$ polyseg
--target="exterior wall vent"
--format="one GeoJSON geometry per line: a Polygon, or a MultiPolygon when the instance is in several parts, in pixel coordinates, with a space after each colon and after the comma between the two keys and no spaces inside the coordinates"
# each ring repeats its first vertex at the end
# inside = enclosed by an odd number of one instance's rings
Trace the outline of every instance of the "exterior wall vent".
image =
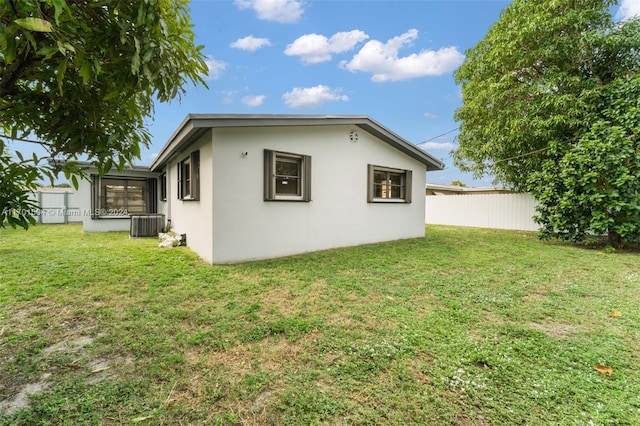
{"type": "Polygon", "coordinates": [[[130,229],[130,238],[149,237],[156,237],[163,229],[165,225],[165,216],[162,214],[132,214],[130,218],[131,222],[130,229]]]}

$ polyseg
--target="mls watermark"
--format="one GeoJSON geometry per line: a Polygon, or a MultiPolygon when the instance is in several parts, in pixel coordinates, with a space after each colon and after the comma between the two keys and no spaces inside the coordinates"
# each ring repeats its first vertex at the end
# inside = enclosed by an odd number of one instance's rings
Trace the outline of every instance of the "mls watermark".
{"type": "Polygon", "coordinates": [[[44,208],[22,209],[2,209],[2,216],[12,216],[51,217],[78,217],[109,216],[129,216],[127,209],[91,209],[61,208],[44,208]]]}

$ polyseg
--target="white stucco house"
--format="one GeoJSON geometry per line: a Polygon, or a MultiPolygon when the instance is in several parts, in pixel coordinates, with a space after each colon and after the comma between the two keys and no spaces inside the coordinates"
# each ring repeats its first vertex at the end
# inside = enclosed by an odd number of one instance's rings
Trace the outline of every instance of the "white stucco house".
{"type": "MultiPolygon", "coordinates": [[[[367,116],[192,114],[187,116],[162,149],[148,170],[135,170],[119,191],[136,196],[135,209],[164,215],[176,233],[186,234],[187,245],[207,262],[218,264],[272,258],[332,248],[424,236],[426,171],[442,170],[443,163],[367,116]]],[[[94,208],[111,213],[104,182],[123,180],[122,176],[95,176],[92,186],[94,208]]],[[[95,222],[119,220],[108,216],[86,219],[95,222]]],[[[128,223],[123,222],[122,228],[128,229],[128,223]]]]}

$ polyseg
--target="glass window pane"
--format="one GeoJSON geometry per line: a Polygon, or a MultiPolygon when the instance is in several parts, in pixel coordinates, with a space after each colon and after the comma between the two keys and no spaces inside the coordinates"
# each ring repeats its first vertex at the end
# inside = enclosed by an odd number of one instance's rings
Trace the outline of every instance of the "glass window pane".
{"type": "Polygon", "coordinates": [[[126,204],[125,193],[125,181],[117,179],[103,179],[102,182],[103,205],[99,207],[108,210],[125,208],[126,204]]]}
{"type": "Polygon", "coordinates": [[[374,183],[381,183],[386,180],[386,176],[387,174],[386,172],[378,171],[374,171],[374,183]]]}
{"type": "Polygon", "coordinates": [[[145,188],[145,182],[139,181],[128,181],[127,192],[127,209],[128,213],[140,213],[146,211],[145,188]]]}
{"type": "Polygon", "coordinates": [[[190,196],[191,192],[191,166],[189,161],[184,161],[183,164],[183,196],[186,197],[190,196]]]}
{"type": "Polygon", "coordinates": [[[403,177],[403,175],[399,173],[391,173],[390,171],[389,175],[389,179],[392,185],[402,185],[403,177]]]}
{"type": "Polygon", "coordinates": [[[282,178],[278,177],[276,180],[276,195],[292,195],[297,196],[301,195],[300,186],[300,178],[282,178]]]}
{"type": "Polygon", "coordinates": [[[386,170],[378,170],[374,169],[373,174],[373,198],[392,199],[405,199],[405,172],[386,170]]]}
{"type": "Polygon", "coordinates": [[[383,194],[382,185],[376,184],[374,184],[374,192],[373,196],[376,198],[383,198],[383,194]]]}
{"type": "Polygon", "coordinates": [[[275,193],[277,195],[292,196],[302,196],[302,159],[283,156],[277,156],[276,159],[275,182],[276,180],[275,193]]]}
{"type": "Polygon", "coordinates": [[[276,176],[285,176],[300,177],[301,161],[300,159],[278,158],[276,160],[276,176]]]}
{"type": "Polygon", "coordinates": [[[390,198],[395,198],[400,199],[404,198],[403,195],[403,188],[400,186],[393,186],[392,185],[391,190],[390,198]]]}
{"type": "Polygon", "coordinates": [[[102,204],[99,208],[105,210],[105,214],[111,214],[116,215],[120,213],[137,213],[146,212],[146,182],[141,181],[118,179],[102,179],[101,191],[102,193],[102,204]]]}

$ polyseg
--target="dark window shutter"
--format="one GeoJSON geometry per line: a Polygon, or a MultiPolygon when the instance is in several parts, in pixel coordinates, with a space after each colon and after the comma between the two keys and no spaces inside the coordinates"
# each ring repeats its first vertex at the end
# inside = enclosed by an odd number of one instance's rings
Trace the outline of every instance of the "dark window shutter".
{"type": "Polygon", "coordinates": [[[369,164],[367,167],[368,167],[367,179],[367,202],[373,202],[374,194],[374,166],[369,164]]]}
{"type": "Polygon", "coordinates": [[[91,189],[91,210],[90,215],[92,219],[98,218],[99,216],[98,210],[100,209],[100,176],[96,174],[91,174],[91,182],[92,180],[91,189]]]}
{"type": "Polygon", "coordinates": [[[191,182],[191,198],[195,200],[199,200],[200,196],[200,156],[199,151],[195,151],[191,153],[190,158],[192,175],[191,182]]]}
{"type": "Polygon", "coordinates": [[[303,191],[303,201],[311,201],[311,171],[312,173],[311,164],[311,157],[306,154],[303,158],[303,182],[304,186],[303,191]]]}
{"type": "Polygon", "coordinates": [[[147,198],[146,202],[147,208],[146,207],[147,213],[157,213],[157,201],[158,197],[157,188],[157,178],[150,178],[146,180],[147,194],[147,198]]]}
{"type": "Polygon", "coordinates": [[[266,201],[273,200],[275,195],[275,191],[273,179],[274,167],[274,151],[266,149],[264,151],[264,181],[263,185],[264,189],[264,200],[266,201]]]}
{"type": "Polygon", "coordinates": [[[160,198],[162,201],[166,201],[167,195],[167,176],[165,171],[158,179],[158,184],[160,187],[160,198]]]}
{"type": "Polygon", "coordinates": [[[406,203],[411,203],[412,201],[412,172],[411,170],[407,170],[405,174],[405,199],[406,203]]]}

